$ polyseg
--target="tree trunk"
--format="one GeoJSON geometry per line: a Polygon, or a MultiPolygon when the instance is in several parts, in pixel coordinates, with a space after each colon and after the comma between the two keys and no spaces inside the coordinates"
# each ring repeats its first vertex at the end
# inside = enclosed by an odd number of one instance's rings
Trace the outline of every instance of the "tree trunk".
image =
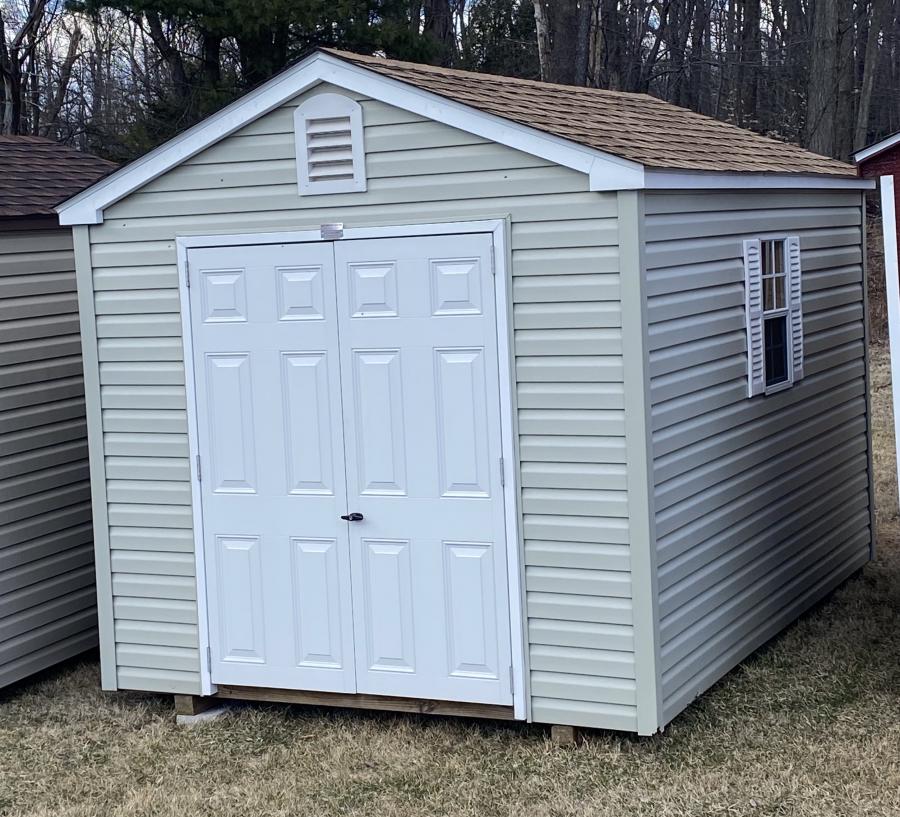
{"type": "Polygon", "coordinates": [[[742,0],[742,21],[740,39],[740,78],[737,89],[736,122],[741,127],[758,127],[759,113],[759,77],[761,66],[760,27],[760,0],[742,0]]]}
{"type": "Polygon", "coordinates": [[[868,129],[873,88],[878,67],[879,47],[879,41],[891,8],[891,0],[873,0],[867,36],[863,66],[863,73],[859,95],[859,101],[854,130],[853,149],[858,150],[864,147],[868,140],[868,129]]]}
{"type": "Polygon", "coordinates": [[[835,131],[832,155],[843,160],[847,160],[852,150],[855,120],[854,115],[854,96],[856,73],[856,66],[854,61],[855,41],[855,30],[853,18],[853,0],[838,0],[838,38],[836,72],[837,90],[835,105],[835,131]]]}
{"type": "Polygon", "coordinates": [[[435,47],[434,63],[447,67],[453,64],[456,51],[456,40],[453,25],[453,15],[449,0],[424,0],[424,23],[423,34],[432,41],[435,47]]]}
{"type": "Polygon", "coordinates": [[[592,0],[578,0],[574,62],[574,73],[573,80],[575,85],[584,86],[588,83],[588,74],[591,39],[591,19],[593,7],[592,0]]]}
{"type": "Polygon", "coordinates": [[[824,155],[833,156],[835,144],[834,139],[837,85],[838,25],[838,4],[833,0],[816,0],[812,11],[811,48],[807,89],[807,115],[805,129],[805,142],[809,149],[824,155]]]}
{"type": "Polygon", "coordinates": [[[147,11],[145,15],[147,20],[150,36],[160,55],[168,67],[177,99],[182,103],[190,97],[190,90],[184,63],[180,53],[171,43],[164,30],[160,16],[156,11],[147,11]]]}
{"type": "Polygon", "coordinates": [[[533,0],[536,29],[536,34],[541,80],[550,81],[550,63],[551,49],[550,42],[549,21],[546,8],[544,4],[545,0],[533,0]]]}
{"type": "Polygon", "coordinates": [[[71,79],[73,68],[76,61],[83,34],[76,22],[74,29],[70,35],[69,44],[66,55],[61,65],[57,86],[51,101],[44,113],[43,120],[40,127],[40,134],[44,136],[51,136],[58,123],[59,114],[65,101],[71,79]]]}

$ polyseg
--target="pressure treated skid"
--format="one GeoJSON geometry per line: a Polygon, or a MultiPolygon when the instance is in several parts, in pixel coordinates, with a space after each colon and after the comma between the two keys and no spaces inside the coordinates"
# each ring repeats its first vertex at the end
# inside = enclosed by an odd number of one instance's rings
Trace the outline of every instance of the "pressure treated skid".
{"type": "MultiPolygon", "coordinates": [[[[726,672],[870,558],[871,522],[861,191],[853,186],[762,190],[596,190],[591,176],[359,93],[321,82],[190,157],[105,208],[100,222],[75,226],[89,419],[104,687],[199,695],[203,690],[207,643],[202,579],[197,580],[176,240],[180,236],[309,230],[338,221],[346,228],[501,219],[506,223],[518,478],[518,543],[525,621],[523,666],[528,720],[653,734],[726,672]],[[789,391],[747,400],[742,239],[788,231],[801,239],[807,377],[789,391]],[[304,197],[297,194],[292,113],[305,98],[320,93],[348,94],[362,105],[368,186],[365,192],[304,197]]],[[[293,691],[219,687],[218,696],[443,712],[460,707],[293,691]]]]}

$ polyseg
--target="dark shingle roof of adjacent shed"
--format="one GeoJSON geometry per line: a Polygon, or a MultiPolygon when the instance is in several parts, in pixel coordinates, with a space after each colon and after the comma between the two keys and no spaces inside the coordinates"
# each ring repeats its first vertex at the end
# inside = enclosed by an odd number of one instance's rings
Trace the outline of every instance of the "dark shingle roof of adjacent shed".
{"type": "Polygon", "coordinates": [[[95,182],[116,168],[115,164],[46,138],[30,136],[0,136],[0,218],[55,215],[54,206],[95,182]]]}
{"type": "Polygon", "coordinates": [[[716,172],[795,173],[856,177],[853,166],[693,112],[647,95],[562,85],[456,70],[361,55],[325,48],[324,52],[391,78],[478,109],[554,135],[655,169],[716,172]]]}

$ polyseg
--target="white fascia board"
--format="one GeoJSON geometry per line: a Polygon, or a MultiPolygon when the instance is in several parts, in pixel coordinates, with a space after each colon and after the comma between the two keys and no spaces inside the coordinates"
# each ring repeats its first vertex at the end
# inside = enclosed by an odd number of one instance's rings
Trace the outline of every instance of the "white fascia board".
{"type": "Polygon", "coordinates": [[[857,152],[853,156],[854,162],[858,164],[875,155],[894,146],[900,142],[900,133],[896,133],[872,145],[857,152]]]}
{"type": "Polygon", "coordinates": [[[741,189],[837,189],[868,190],[875,189],[875,181],[869,179],[795,173],[773,174],[756,173],[652,170],[648,168],[645,171],[645,189],[652,190],[741,189]]]}
{"type": "Polygon", "coordinates": [[[62,225],[102,223],[104,209],[215,143],[321,82],[327,82],[450,126],[589,175],[591,190],[641,189],[644,179],[643,166],[478,110],[323,53],[316,53],[158,148],[56,207],[62,225]]]}

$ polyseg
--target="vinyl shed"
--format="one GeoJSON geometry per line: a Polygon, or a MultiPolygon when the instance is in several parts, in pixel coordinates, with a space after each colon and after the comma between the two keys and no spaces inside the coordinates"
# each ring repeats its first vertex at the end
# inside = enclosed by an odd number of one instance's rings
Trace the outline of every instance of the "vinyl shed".
{"type": "Polygon", "coordinates": [[[872,540],[862,226],[864,181],[845,165],[642,96],[481,75],[320,50],[237,102],[60,207],[61,221],[74,227],[86,370],[104,688],[455,713],[654,733],[724,674],[870,559],[872,540]]]}
{"type": "Polygon", "coordinates": [[[82,372],[71,227],[61,227],[52,207],[108,173],[115,165],[44,138],[0,135],[0,688],[97,645],[90,493],[82,372]]]}

